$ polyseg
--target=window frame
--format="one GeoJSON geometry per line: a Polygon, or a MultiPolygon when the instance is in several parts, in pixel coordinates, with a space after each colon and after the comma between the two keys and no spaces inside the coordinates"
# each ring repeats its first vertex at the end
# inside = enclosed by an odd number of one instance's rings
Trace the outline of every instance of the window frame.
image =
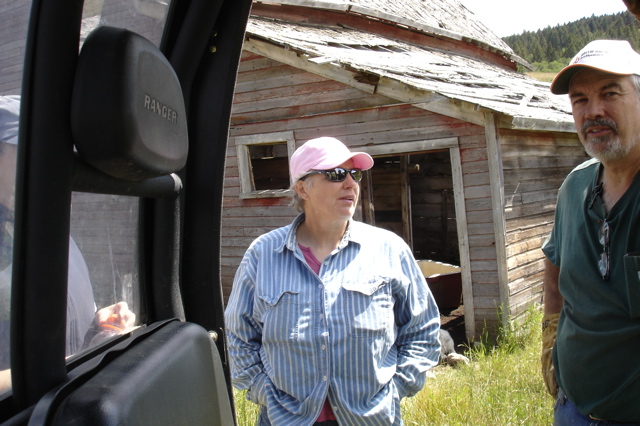
{"type": "MultiPolygon", "coordinates": [[[[268,133],[235,137],[240,184],[240,190],[239,198],[244,199],[271,198],[286,197],[291,196],[291,189],[278,189],[256,190],[255,187],[249,150],[249,146],[274,144],[286,142],[288,161],[296,150],[294,131],[286,131],[281,132],[268,133]]],[[[291,183],[291,177],[289,174],[289,180],[291,183]]]]}

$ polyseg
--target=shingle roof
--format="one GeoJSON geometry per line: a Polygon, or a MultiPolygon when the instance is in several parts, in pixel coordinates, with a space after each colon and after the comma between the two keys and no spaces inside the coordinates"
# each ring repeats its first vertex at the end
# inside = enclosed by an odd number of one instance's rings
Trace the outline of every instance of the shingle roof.
{"type": "Polygon", "coordinates": [[[439,35],[481,46],[489,50],[499,52],[516,62],[529,65],[521,58],[500,38],[494,33],[458,0],[302,0],[277,0],[272,3],[310,7],[317,9],[334,10],[355,13],[399,24],[422,31],[429,34],[439,35]]]}
{"type": "MultiPolygon", "coordinates": [[[[549,85],[519,73],[488,64],[479,60],[429,48],[425,48],[379,35],[352,29],[285,22],[253,16],[248,23],[247,34],[249,39],[256,38],[267,41],[270,45],[293,51],[310,62],[318,64],[329,64],[337,69],[350,69],[380,77],[380,81],[387,79],[426,93],[431,93],[504,114],[512,118],[511,126],[517,128],[543,128],[562,131],[573,131],[573,122],[567,97],[550,94],[549,85]]],[[[424,101],[418,97],[415,102],[419,103],[424,101]]]]}

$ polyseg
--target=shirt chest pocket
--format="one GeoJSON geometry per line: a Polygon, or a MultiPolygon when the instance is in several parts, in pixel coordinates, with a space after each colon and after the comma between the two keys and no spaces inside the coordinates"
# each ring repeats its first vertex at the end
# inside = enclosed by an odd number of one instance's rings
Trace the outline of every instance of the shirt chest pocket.
{"type": "Polygon", "coordinates": [[[299,332],[298,327],[298,322],[300,315],[299,292],[295,290],[279,289],[271,293],[259,294],[254,309],[254,316],[262,325],[263,329],[262,342],[265,346],[274,345],[287,345],[297,341],[299,332]]]}
{"type": "Polygon", "coordinates": [[[347,319],[350,323],[350,333],[356,337],[370,337],[381,336],[390,333],[394,322],[393,311],[393,303],[390,288],[389,280],[382,277],[376,277],[364,282],[343,282],[342,287],[344,292],[345,310],[347,314],[347,319]]]}

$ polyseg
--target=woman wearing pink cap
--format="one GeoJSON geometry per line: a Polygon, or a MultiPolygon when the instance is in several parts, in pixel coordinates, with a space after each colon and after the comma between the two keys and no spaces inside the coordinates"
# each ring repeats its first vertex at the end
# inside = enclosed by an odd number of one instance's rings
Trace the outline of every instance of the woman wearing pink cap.
{"type": "Polygon", "coordinates": [[[250,245],[237,271],[231,296],[225,313],[233,382],[235,388],[248,390],[247,399],[261,406],[258,425],[401,425],[400,399],[417,393],[423,386],[427,371],[438,362],[440,345],[438,339],[439,315],[435,302],[408,246],[396,234],[352,220],[360,193],[359,183],[363,172],[373,167],[373,159],[364,152],[352,152],[337,139],[324,137],[305,142],[291,157],[290,168],[294,192],[294,205],[301,213],[292,224],[261,236],[250,245]]]}

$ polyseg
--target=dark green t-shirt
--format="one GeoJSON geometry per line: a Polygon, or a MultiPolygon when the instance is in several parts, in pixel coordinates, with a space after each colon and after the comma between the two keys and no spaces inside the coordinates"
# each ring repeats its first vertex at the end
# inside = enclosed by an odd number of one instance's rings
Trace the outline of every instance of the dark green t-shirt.
{"type": "Polygon", "coordinates": [[[607,215],[601,197],[595,194],[600,164],[597,160],[589,160],[572,171],[560,188],[553,231],[543,246],[543,251],[552,263],[560,268],[559,289],[564,298],[553,357],[559,385],[582,412],[604,420],[640,423],[640,172],[635,178],[631,186],[607,215]],[[602,278],[598,263],[604,251],[599,234],[605,218],[610,228],[609,243],[610,275],[608,281],[602,278]]]}

